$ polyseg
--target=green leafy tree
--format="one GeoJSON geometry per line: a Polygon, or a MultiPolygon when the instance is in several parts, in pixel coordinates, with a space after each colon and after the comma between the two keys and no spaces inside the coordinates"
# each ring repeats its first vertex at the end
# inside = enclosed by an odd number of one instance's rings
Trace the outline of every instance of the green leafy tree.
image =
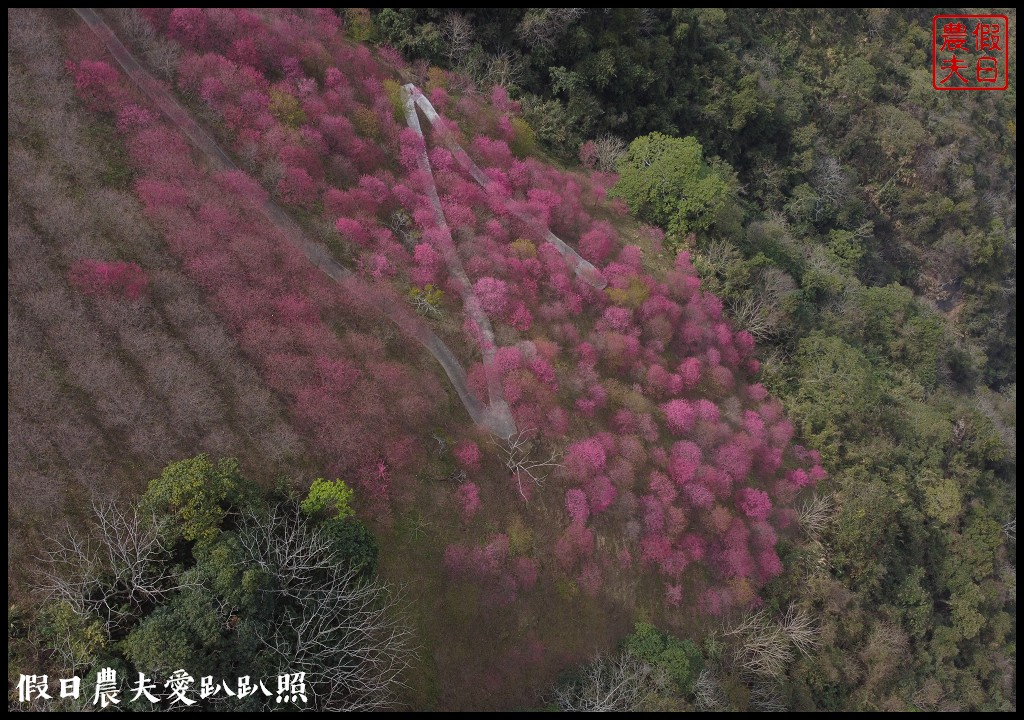
{"type": "Polygon", "coordinates": [[[376,540],[364,524],[355,517],[355,512],[351,505],[355,493],[340,479],[329,481],[319,478],[313,482],[306,498],[300,504],[301,510],[310,517],[321,518],[320,527],[324,535],[329,541],[333,550],[346,559],[350,569],[364,577],[371,577],[376,571],[379,549],[376,540]]]}
{"type": "Polygon", "coordinates": [[[300,102],[296,97],[282,90],[276,89],[270,89],[270,111],[272,115],[285,125],[297,130],[307,119],[300,102]]]}
{"type": "Polygon", "coordinates": [[[729,181],[705,162],[700,144],[694,137],[676,138],[655,132],[635,139],[619,164],[620,179],[609,194],[623,199],[634,213],[647,221],[667,227],[673,237],[681,240],[689,231],[709,229],[730,199],[731,190],[729,181]]]}
{"type": "Polygon", "coordinates": [[[699,648],[689,639],[682,640],[662,633],[653,626],[644,622],[637,622],[631,635],[626,638],[624,645],[626,651],[653,667],[663,670],[681,693],[689,693],[693,691],[694,684],[703,667],[703,660],[699,648]]]}
{"type": "Polygon", "coordinates": [[[209,541],[215,537],[229,509],[239,507],[251,493],[246,489],[236,460],[229,458],[221,459],[215,464],[205,453],[190,459],[172,463],[166,467],[159,477],[151,481],[140,503],[143,510],[151,514],[172,516],[175,520],[174,527],[185,541],[209,541]]]}
{"type": "Polygon", "coordinates": [[[344,481],[337,479],[330,481],[318,477],[312,484],[306,497],[299,506],[307,515],[316,516],[322,513],[334,519],[346,519],[354,514],[351,502],[354,496],[354,491],[348,487],[344,481]]]}

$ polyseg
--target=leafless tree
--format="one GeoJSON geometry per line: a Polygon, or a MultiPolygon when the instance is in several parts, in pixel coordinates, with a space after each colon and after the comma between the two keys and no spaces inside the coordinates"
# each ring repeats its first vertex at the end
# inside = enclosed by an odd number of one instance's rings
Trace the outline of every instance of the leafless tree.
{"type": "Polygon", "coordinates": [[[729,706],[718,680],[713,671],[705,667],[698,676],[694,686],[695,702],[697,709],[708,712],[723,712],[728,710],[729,706]]]}
{"type": "Polygon", "coordinates": [[[799,514],[799,522],[805,533],[813,539],[817,540],[834,516],[834,504],[831,494],[815,495],[814,495],[804,501],[799,514]]]}
{"type": "Polygon", "coordinates": [[[774,621],[766,610],[762,609],[755,612],[749,613],[733,628],[725,633],[728,636],[738,636],[742,641],[737,653],[737,661],[744,672],[757,676],[766,676],[777,677],[781,675],[794,657],[789,643],[779,624],[774,621]]]}
{"type": "Polygon", "coordinates": [[[865,668],[864,689],[876,693],[886,686],[908,661],[909,638],[906,632],[896,624],[878,620],[872,629],[867,643],[858,655],[865,668]]]}
{"type": "Polygon", "coordinates": [[[755,339],[765,340],[774,336],[777,325],[773,320],[774,310],[761,296],[748,296],[730,305],[730,310],[739,327],[748,331],[755,339]]]}
{"type": "Polygon", "coordinates": [[[411,647],[412,630],[402,622],[401,598],[385,583],[360,577],[357,570],[350,568],[321,530],[309,524],[298,507],[272,509],[268,514],[248,516],[238,537],[247,558],[265,571],[272,580],[272,588],[267,591],[270,602],[279,602],[288,610],[278,612],[272,628],[263,639],[267,648],[289,672],[305,672],[316,709],[330,711],[350,710],[366,711],[392,708],[404,673],[414,653],[411,647]]]}
{"type": "Polygon", "coordinates": [[[597,170],[605,172],[616,172],[619,160],[624,156],[627,150],[627,145],[621,138],[611,135],[604,135],[593,141],[594,145],[594,157],[597,170]]]}
{"type": "Polygon", "coordinates": [[[817,647],[820,641],[820,629],[814,618],[804,609],[791,605],[779,624],[782,632],[792,645],[806,657],[810,657],[811,651],[817,647]]]}
{"type": "Polygon", "coordinates": [[[524,72],[523,58],[515,51],[508,49],[501,49],[497,52],[489,55],[482,77],[477,78],[483,83],[493,85],[498,85],[508,88],[517,87],[522,83],[524,72]]]}
{"type": "Polygon", "coordinates": [[[431,431],[430,436],[434,443],[434,449],[436,457],[443,458],[449,451],[449,439],[444,435],[436,431],[431,431]]]}
{"type": "Polygon", "coordinates": [[[285,168],[283,164],[275,160],[266,162],[260,173],[260,179],[262,184],[266,187],[275,187],[284,175],[285,168]]]}
{"type": "Polygon", "coordinates": [[[406,247],[412,249],[419,241],[421,235],[414,224],[410,215],[403,210],[397,210],[391,214],[387,225],[406,247]]]}
{"type": "Polygon", "coordinates": [[[52,600],[65,602],[82,618],[100,617],[108,636],[115,630],[126,626],[139,615],[145,605],[160,601],[182,586],[171,569],[170,548],[163,533],[163,522],[152,516],[142,514],[133,506],[123,506],[115,502],[94,500],[91,505],[92,523],[87,533],[77,530],[68,524],[50,540],[42,555],[40,587],[52,600]]]}
{"type": "Polygon", "coordinates": [[[629,652],[624,652],[616,656],[598,658],[584,668],[579,679],[572,683],[558,687],[554,692],[555,702],[560,710],[566,712],[631,712],[638,711],[643,700],[655,685],[654,679],[655,671],[647,664],[629,652]]]}
{"type": "Polygon", "coordinates": [[[750,688],[750,704],[753,709],[759,712],[785,712],[787,708],[782,698],[777,682],[772,679],[757,679],[750,688]]]}
{"type": "Polygon", "coordinates": [[[784,298],[796,289],[796,284],[789,275],[779,268],[771,267],[760,272],[754,290],[743,298],[730,304],[730,310],[738,325],[748,331],[758,340],[767,340],[777,335],[785,320],[785,313],[782,307],[784,298]]]}
{"type": "Polygon", "coordinates": [[[181,51],[179,46],[171,40],[159,37],[155,31],[135,9],[119,8],[113,11],[114,19],[128,41],[140,49],[148,65],[163,79],[170,80],[175,77],[180,60],[181,51]]]}
{"type": "Polygon", "coordinates": [[[153,29],[137,10],[129,8],[115,8],[112,13],[114,21],[130,42],[137,44],[152,39],[156,34],[153,29]]]}
{"type": "Polygon", "coordinates": [[[709,242],[696,252],[694,260],[700,270],[701,266],[707,271],[717,276],[725,276],[731,264],[742,259],[737,249],[726,241],[717,239],[709,242]]]}
{"type": "Polygon", "coordinates": [[[473,48],[473,25],[462,15],[454,12],[447,15],[442,23],[441,32],[445,55],[449,61],[456,65],[463,63],[473,48]]]}
{"type": "Polygon", "coordinates": [[[516,32],[520,39],[532,47],[552,48],[565,30],[573,23],[580,19],[587,10],[583,8],[530,8],[517,27],[516,32]]]}
{"type": "Polygon", "coordinates": [[[912,697],[913,704],[922,710],[929,711],[937,711],[945,697],[945,692],[940,681],[936,678],[932,677],[928,677],[924,681],[921,687],[916,691],[912,697]]]}
{"type": "Polygon", "coordinates": [[[818,196],[814,209],[814,220],[818,219],[827,212],[840,206],[845,202],[851,191],[851,183],[848,175],[840,162],[832,156],[822,153],[817,158],[814,170],[811,177],[812,184],[818,196]]]}
{"type": "Polygon", "coordinates": [[[561,467],[559,461],[561,454],[555,450],[545,459],[538,459],[533,456],[536,450],[534,439],[536,428],[522,430],[504,439],[493,441],[499,451],[502,461],[515,479],[523,499],[527,498],[523,483],[531,483],[537,486],[542,486],[548,475],[554,468],[561,467]]]}
{"type": "Polygon", "coordinates": [[[794,648],[809,656],[811,650],[818,645],[820,630],[811,616],[804,610],[791,606],[781,620],[777,621],[763,608],[747,614],[725,635],[739,638],[741,642],[736,651],[736,659],[744,673],[757,677],[780,677],[794,658],[794,648]]]}
{"type": "Polygon", "coordinates": [[[181,59],[181,53],[178,45],[164,38],[155,38],[153,42],[144,49],[144,54],[147,62],[157,75],[171,81],[176,75],[181,59]]]}
{"type": "MultiPolygon", "coordinates": [[[[740,327],[751,333],[756,339],[765,340],[775,337],[786,324],[786,314],[783,308],[785,299],[797,289],[793,278],[779,268],[766,268],[756,274],[751,291],[728,299],[729,311],[740,327]]],[[[724,241],[716,240],[710,242],[696,253],[694,261],[699,271],[713,276],[712,282],[722,282],[727,277],[730,267],[742,259],[735,247],[724,241]]]]}

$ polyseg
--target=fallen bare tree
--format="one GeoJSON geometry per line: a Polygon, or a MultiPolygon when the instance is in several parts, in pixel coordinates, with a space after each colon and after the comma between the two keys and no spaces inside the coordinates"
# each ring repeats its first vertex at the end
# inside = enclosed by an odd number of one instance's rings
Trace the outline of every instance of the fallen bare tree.
{"type": "Polygon", "coordinates": [[[519,491],[523,498],[528,499],[524,483],[541,487],[550,472],[561,465],[558,461],[561,456],[557,451],[553,451],[545,460],[535,457],[536,448],[533,438],[536,428],[521,431],[502,440],[494,440],[494,445],[498,448],[501,459],[516,481],[519,491]]]}
{"type": "Polygon", "coordinates": [[[780,620],[775,620],[767,610],[761,609],[748,614],[724,635],[738,638],[740,642],[736,650],[736,660],[745,673],[758,677],[780,677],[795,657],[794,648],[807,656],[818,645],[820,630],[812,617],[804,610],[791,606],[780,620]]]}

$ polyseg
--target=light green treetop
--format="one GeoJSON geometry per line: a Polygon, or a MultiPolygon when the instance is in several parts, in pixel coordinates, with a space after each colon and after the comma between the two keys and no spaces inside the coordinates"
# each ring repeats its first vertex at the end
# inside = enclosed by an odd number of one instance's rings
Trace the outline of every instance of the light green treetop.
{"type": "Polygon", "coordinates": [[[335,511],[336,513],[333,518],[339,520],[354,515],[354,511],[350,504],[355,492],[347,486],[345,482],[339,479],[329,481],[319,477],[312,484],[306,498],[302,502],[300,506],[303,511],[309,515],[315,515],[324,511],[335,511]]]}
{"type": "Polygon", "coordinates": [[[706,229],[714,223],[719,212],[725,206],[730,194],[730,185],[726,178],[704,161],[701,145],[694,137],[674,138],[655,131],[633,141],[619,165],[620,179],[609,194],[622,198],[633,212],[649,222],[666,227],[673,236],[682,237],[694,230],[706,229]]]}

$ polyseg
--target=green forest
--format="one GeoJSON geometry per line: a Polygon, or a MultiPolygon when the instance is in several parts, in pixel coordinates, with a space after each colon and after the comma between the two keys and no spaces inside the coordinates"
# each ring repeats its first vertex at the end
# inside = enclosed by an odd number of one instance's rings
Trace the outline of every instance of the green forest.
{"type": "Polygon", "coordinates": [[[886,711],[1015,711],[1016,98],[1014,9],[969,11],[1007,18],[1008,90],[946,93],[932,87],[933,15],[929,9],[351,8],[294,10],[9,11],[9,709],[96,710],[92,692],[116,670],[123,710],[179,709],[163,680],[187,669],[196,709],[213,710],[886,711]],[[135,678],[157,677],[160,699],[132,698],[135,678]],[[57,697],[57,678],[82,677],[82,697],[57,697]],[[33,692],[26,675],[48,675],[52,699],[33,692]],[[205,677],[224,679],[225,692],[198,690],[205,677]],[[267,680],[245,697],[237,677],[267,680]]]}
{"type": "MultiPolygon", "coordinates": [[[[692,249],[700,275],[759,342],[766,385],[780,397],[809,446],[819,449],[832,476],[827,490],[836,515],[794,558],[771,596],[781,607],[798,597],[825,618],[822,645],[789,668],[781,698],[804,710],[1011,709],[1014,699],[1015,625],[1016,112],[1015,78],[1005,93],[942,93],[931,89],[929,53],[931,10],[524,9],[383,9],[375,12],[370,36],[413,57],[512,88],[544,149],[563,162],[579,161],[621,173],[614,190],[639,218],[664,228],[670,247],[692,249]]],[[[1013,19],[1008,46],[1016,48],[1013,19]]]]}

